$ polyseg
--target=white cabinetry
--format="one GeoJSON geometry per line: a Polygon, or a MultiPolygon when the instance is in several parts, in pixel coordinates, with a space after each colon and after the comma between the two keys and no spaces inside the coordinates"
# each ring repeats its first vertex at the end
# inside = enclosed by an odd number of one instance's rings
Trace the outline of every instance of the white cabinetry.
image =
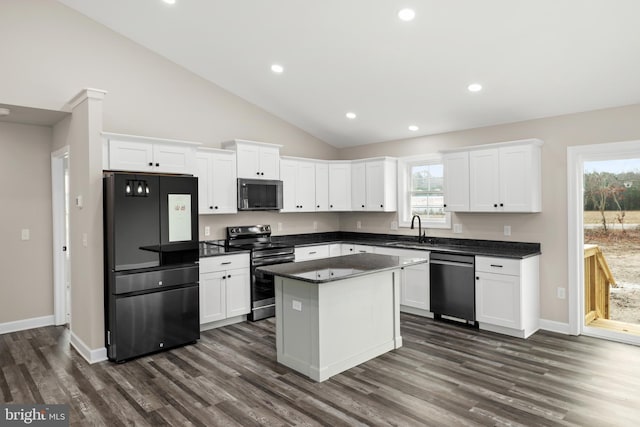
{"type": "Polygon", "coordinates": [[[276,180],[280,179],[280,156],[279,152],[281,145],[270,144],[259,142],[243,140],[235,140],[222,143],[223,148],[236,150],[237,156],[237,175],[239,178],[260,179],[267,179],[276,180]]]}
{"type": "Polygon", "coordinates": [[[402,276],[400,292],[400,297],[401,311],[431,317],[430,308],[430,271],[428,261],[431,254],[427,251],[420,251],[380,247],[376,247],[374,252],[379,254],[415,258],[426,258],[428,263],[409,266],[402,269],[402,276]]]}
{"type": "Polygon", "coordinates": [[[329,165],[329,211],[350,211],[352,203],[351,200],[351,162],[331,162],[329,165]]]}
{"type": "Polygon", "coordinates": [[[445,208],[449,211],[494,212],[541,212],[541,149],[542,141],[535,139],[525,140],[479,146],[444,154],[445,208]],[[468,156],[468,167],[465,167],[465,156],[468,156]]]}
{"type": "Polygon", "coordinates": [[[329,165],[325,162],[317,162],[315,165],[315,195],[316,211],[329,211],[329,165]]]}
{"type": "Polygon", "coordinates": [[[539,326],[539,257],[535,256],[519,260],[476,256],[476,319],[479,323],[480,328],[519,337],[526,338],[538,330],[539,326]]]}
{"type": "Polygon", "coordinates": [[[195,170],[195,158],[196,148],[199,143],[110,133],[103,132],[103,169],[142,172],[158,172],[188,174],[193,174],[195,170]]]}
{"type": "Polygon", "coordinates": [[[361,253],[374,253],[374,247],[366,245],[352,244],[341,244],[340,249],[341,255],[347,255],[361,253]]]}
{"type": "Polygon", "coordinates": [[[326,258],[330,257],[330,245],[316,245],[312,246],[296,247],[295,249],[295,262],[326,258]]]}
{"type": "Polygon", "coordinates": [[[316,164],[311,161],[283,158],[280,162],[280,172],[283,183],[283,208],[280,212],[311,212],[316,211],[316,164]]]}
{"type": "Polygon", "coordinates": [[[237,212],[236,158],[235,152],[227,150],[205,149],[199,149],[196,155],[196,175],[198,176],[199,204],[199,214],[224,214],[237,212]]]}
{"type": "MultiPolygon", "coordinates": [[[[235,255],[200,258],[200,324],[207,324],[245,315],[250,312],[250,285],[249,254],[239,254],[235,255]]],[[[244,320],[241,316],[238,321],[244,320]]]]}
{"type": "Polygon", "coordinates": [[[351,182],[352,206],[352,211],[396,211],[397,207],[397,159],[387,158],[362,161],[354,161],[352,164],[351,182]]]}
{"type": "Polygon", "coordinates": [[[462,152],[448,153],[443,155],[444,177],[444,207],[446,211],[454,212],[469,211],[469,152],[462,152]]]}

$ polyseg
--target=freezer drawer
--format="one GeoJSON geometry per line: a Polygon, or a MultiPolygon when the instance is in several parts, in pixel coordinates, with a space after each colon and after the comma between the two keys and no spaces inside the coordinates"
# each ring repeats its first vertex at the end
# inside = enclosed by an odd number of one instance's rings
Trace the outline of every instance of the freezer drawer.
{"type": "Polygon", "coordinates": [[[110,296],[114,313],[113,320],[107,333],[107,346],[109,359],[120,362],[131,358],[196,341],[199,337],[199,286],[195,284],[184,287],[132,296],[110,296]]]}
{"type": "Polygon", "coordinates": [[[196,264],[190,266],[167,269],[161,269],[137,273],[114,273],[115,287],[112,292],[115,294],[122,294],[134,292],[167,288],[178,285],[184,285],[198,282],[199,278],[199,266],[196,264]]]}

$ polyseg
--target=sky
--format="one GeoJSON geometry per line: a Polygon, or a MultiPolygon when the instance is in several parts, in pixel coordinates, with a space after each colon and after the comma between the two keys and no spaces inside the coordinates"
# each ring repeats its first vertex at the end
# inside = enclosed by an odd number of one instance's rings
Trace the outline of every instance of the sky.
{"type": "Polygon", "coordinates": [[[616,174],[624,172],[640,172],[640,157],[635,159],[608,160],[606,161],[594,161],[584,162],[584,169],[585,173],[592,172],[608,172],[616,174]]]}

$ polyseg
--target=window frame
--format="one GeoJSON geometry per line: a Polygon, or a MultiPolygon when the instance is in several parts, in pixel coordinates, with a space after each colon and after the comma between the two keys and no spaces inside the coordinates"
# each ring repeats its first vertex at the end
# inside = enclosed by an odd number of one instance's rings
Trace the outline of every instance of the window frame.
{"type": "MultiPolygon", "coordinates": [[[[411,224],[411,220],[410,213],[411,209],[410,204],[410,189],[409,187],[411,167],[417,164],[443,164],[443,156],[437,153],[400,158],[398,160],[398,174],[397,178],[398,186],[398,226],[404,228],[409,228],[411,224]]],[[[421,222],[422,228],[443,229],[451,229],[451,212],[445,211],[445,222],[436,222],[421,218],[421,222]]]]}

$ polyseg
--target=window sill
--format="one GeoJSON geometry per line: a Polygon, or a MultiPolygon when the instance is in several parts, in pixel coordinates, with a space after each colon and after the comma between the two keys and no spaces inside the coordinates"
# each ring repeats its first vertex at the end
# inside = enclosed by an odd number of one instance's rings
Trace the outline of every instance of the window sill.
{"type": "MultiPolygon", "coordinates": [[[[450,221],[450,220],[445,223],[437,222],[439,223],[433,222],[424,222],[424,220],[421,224],[422,229],[451,229],[452,227],[450,221]]],[[[411,224],[411,222],[399,222],[399,227],[402,228],[410,228],[411,224]]],[[[414,224],[417,228],[417,224],[414,223],[414,224]]]]}

